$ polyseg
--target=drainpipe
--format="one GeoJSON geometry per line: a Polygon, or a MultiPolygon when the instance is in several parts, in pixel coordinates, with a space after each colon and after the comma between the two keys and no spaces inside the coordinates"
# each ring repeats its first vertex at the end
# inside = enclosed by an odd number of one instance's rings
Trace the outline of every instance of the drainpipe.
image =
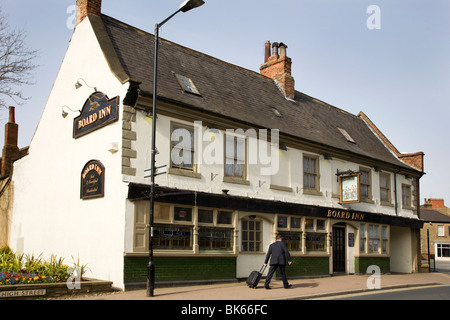
{"type": "Polygon", "coordinates": [[[397,190],[397,173],[400,171],[398,171],[394,173],[394,186],[395,202],[395,213],[397,217],[398,215],[398,207],[397,190]]]}

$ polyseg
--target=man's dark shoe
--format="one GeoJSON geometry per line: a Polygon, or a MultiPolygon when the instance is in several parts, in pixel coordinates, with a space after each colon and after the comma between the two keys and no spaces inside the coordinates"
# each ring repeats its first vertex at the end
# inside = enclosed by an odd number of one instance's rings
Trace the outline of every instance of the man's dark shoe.
{"type": "Polygon", "coordinates": [[[289,284],[289,285],[283,288],[287,289],[291,289],[292,287],[293,286],[289,284]]]}
{"type": "Polygon", "coordinates": [[[266,290],[271,290],[271,288],[269,287],[265,287],[266,290]]]}

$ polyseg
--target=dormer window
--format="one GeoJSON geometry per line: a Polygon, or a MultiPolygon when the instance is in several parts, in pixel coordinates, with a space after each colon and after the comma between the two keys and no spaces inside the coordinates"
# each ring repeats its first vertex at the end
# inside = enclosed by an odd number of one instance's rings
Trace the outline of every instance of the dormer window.
{"type": "Polygon", "coordinates": [[[198,95],[201,95],[197,88],[191,79],[185,76],[177,74],[175,74],[176,77],[180,85],[184,91],[190,93],[198,95]]]}

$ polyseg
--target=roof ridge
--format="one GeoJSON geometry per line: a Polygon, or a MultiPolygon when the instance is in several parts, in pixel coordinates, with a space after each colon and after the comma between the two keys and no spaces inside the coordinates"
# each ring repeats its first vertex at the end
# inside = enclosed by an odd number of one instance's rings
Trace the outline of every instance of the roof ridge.
{"type": "MultiPolygon", "coordinates": [[[[185,46],[173,41],[168,40],[162,37],[159,37],[159,40],[168,43],[168,44],[177,46],[181,48],[189,51],[203,56],[238,69],[245,71],[250,72],[263,78],[265,78],[273,81],[274,80],[256,71],[242,67],[215,57],[209,54],[204,53],[185,46]]],[[[126,23],[110,16],[103,14],[100,17],[115,21],[117,23],[123,26],[136,30],[137,32],[145,34],[153,38],[156,36],[152,33],[126,23]]]]}

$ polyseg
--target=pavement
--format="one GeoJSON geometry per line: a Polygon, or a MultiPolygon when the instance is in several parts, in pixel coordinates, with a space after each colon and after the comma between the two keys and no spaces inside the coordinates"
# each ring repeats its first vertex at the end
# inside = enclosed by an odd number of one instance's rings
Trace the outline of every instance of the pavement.
{"type": "Polygon", "coordinates": [[[146,297],[146,290],[139,290],[123,292],[117,292],[110,294],[90,295],[74,298],[70,300],[145,300],[149,301],[176,300],[183,301],[228,300],[232,301],[243,300],[251,301],[266,300],[298,300],[317,299],[326,297],[372,291],[438,285],[450,285],[450,273],[444,272],[433,272],[429,273],[399,274],[390,274],[382,275],[377,279],[368,275],[345,275],[315,278],[292,279],[288,281],[292,285],[292,289],[284,289],[281,280],[272,279],[271,290],[265,290],[263,278],[256,289],[249,288],[245,282],[224,283],[207,285],[164,288],[155,288],[154,297],[146,297]]]}

